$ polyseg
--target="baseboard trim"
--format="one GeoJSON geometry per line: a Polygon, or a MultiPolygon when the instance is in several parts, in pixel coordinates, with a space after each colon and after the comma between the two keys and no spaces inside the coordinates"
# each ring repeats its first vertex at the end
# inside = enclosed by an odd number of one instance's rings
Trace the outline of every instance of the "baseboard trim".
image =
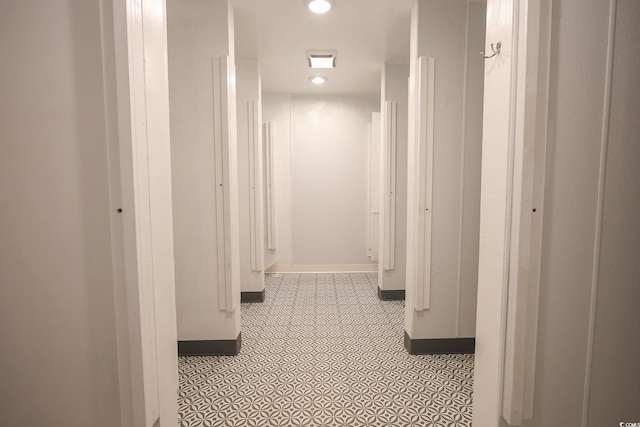
{"type": "Polygon", "coordinates": [[[377,263],[371,264],[343,264],[321,265],[273,265],[265,271],[268,273],[332,273],[355,272],[377,272],[378,268],[377,263]]]}
{"type": "Polygon", "coordinates": [[[405,349],[411,354],[415,355],[434,354],[473,354],[475,351],[475,338],[461,338],[439,339],[411,339],[405,330],[404,341],[405,349]]]}
{"type": "Polygon", "coordinates": [[[242,291],[241,294],[241,303],[249,303],[264,302],[265,298],[265,291],[264,289],[261,291],[242,291]]]}
{"type": "Polygon", "coordinates": [[[377,294],[379,299],[385,301],[405,300],[405,290],[383,290],[378,287],[377,290],[377,294]]]}
{"type": "Polygon", "coordinates": [[[237,355],[240,351],[241,347],[241,332],[235,340],[200,340],[178,341],[178,356],[222,356],[226,355],[233,356],[237,355]]]}

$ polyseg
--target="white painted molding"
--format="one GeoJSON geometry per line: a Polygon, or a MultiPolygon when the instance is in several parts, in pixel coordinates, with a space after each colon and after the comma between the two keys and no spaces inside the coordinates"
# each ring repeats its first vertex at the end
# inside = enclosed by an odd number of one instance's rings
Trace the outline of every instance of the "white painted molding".
{"type": "Polygon", "coordinates": [[[461,164],[460,173],[460,182],[459,199],[460,209],[459,222],[458,255],[456,286],[456,311],[455,326],[456,336],[460,336],[461,298],[463,259],[463,254],[464,234],[466,230],[464,228],[465,198],[466,153],[467,125],[467,107],[468,101],[467,96],[469,71],[469,32],[471,8],[471,2],[467,1],[465,21],[465,43],[464,54],[463,77],[462,121],[462,133],[460,141],[461,164]]]}
{"type": "Polygon", "coordinates": [[[396,241],[395,237],[396,225],[396,180],[397,146],[397,102],[386,100],[382,119],[383,127],[383,144],[384,148],[383,161],[384,168],[383,172],[384,176],[384,211],[383,215],[384,227],[384,239],[383,270],[391,270],[395,269],[395,249],[396,241]]]}
{"type": "Polygon", "coordinates": [[[474,380],[474,396],[473,425],[491,427],[501,426],[502,411],[504,357],[508,272],[510,216],[511,209],[510,194],[512,128],[516,77],[514,70],[516,55],[512,48],[518,41],[517,31],[513,27],[515,22],[513,9],[516,2],[508,0],[489,0],[487,5],[486,26],[486,44],[502,42],[501,54],[485,61],[482,162],[478,278],[478,292],[476,326],[476,350],[474,380]]]}
{"type": "Polygon", "coordinates": [[[230,160],[231,129],[229,121],[230,99],[231,95],[230,90],[229,77],[234,74],[231,68],[233,64],[227,55],[213,59],[213,92],[214,132],[214,160],[216,195],[216,231],[218,287],[219,295],[219,310],[230,312],[235,310],[233,290],[232,258],[231,249],[231,220],[230,215],[231,211],[230,188],[230,160]]]}
{"type": "Polygon", "coordinates": [[[266,207],[267,245],[267,249],[272,250],[276,250],[275,233],[275,215],[274,192],[274,181],[273,136],[273,123],[269,121],[263,124],[263,138],[265,150],[265,158],[266,198],[266,207]]]}
{"type": "Polygon", "coordinates": [[[380,242],[379,236],[380,230],[380,202],[383,190],[380,179],[382,162],[381,125],[381,113],[375,112],[372,113],[371,134],[370,171],[370,213],[369,217],[370,227],[369,233],[370,257],[371,262],[378,262],[380,249],[379,250],[380,242]]]}
{"type": "MultiPolygon", "coordinates": [[[[527,9],[528,0],[523,3],[513,3],[513,17],[512,68],[507,185],[505,249],[505,257],[502,278],[506,288],[503,298],[503,321],[501,375],[502,388],[502,416],[508,425],[522,425],[523,363],[526,323],[522,321],[525,288],[528,284],[528,261],[524,267],[527,271],[523,275],[519,275],[520,251],[523,259],[527,259],[526,243],[520,240],[528,240],[528,226],[529,217],[521,217],[523,193],[522,183],[524,146],[523,145],[525,92],[522,92],[527,50],[526,45],[526,24],[522,16],[527,9]],[[521,222],[525,230],[521,230],[521,222]]],[[[528,196],[525,190],[524,199],[528,196]]]]}
{"type": "MultiPolygon", "coordinates": [[[[537,67],[538,81],[531,84],[537,84],[536,119],[534,132],[536,136],[533,178],[534,182],[532,200],[537,213],[532,218],[531,227],[530,271],[527,313],[527,337],[526,348],[523,402],[523,419],[528,420],[533,418],[535,374],[539,305],[540,271],[542,252],[542,240],[546,167],[546,155],[548,127],[548,110],[551,40],[551,14],[552,8],[550,2],[535,2],[531,7],[530,17],[528,25],[530,34],[537,36],[534,54],[538,52],[537,62],[533,62],[537,67]]],[[[534,47],[528,44],[528,49],[534,47]]]]}
{"type": "Polygon", "coordinates": [[[518,52],[517,87],[513,165],[513,195],[511,209],[512,220],[510,234],[509,274],[503,385],[503,417],[509,425],[521,425],[522,421],[533,418],[533,407],[535,372],[535,353],[537,341],[540,266],[542,239],[542,228],[547,131],[548,90],[550,42],[550,8],[537,1],[522,2],[518,17],[518,42],[522,47],[518,52]]]}
{"type": "Polygon", "coordinates": [[[373,138],[374,138],[373,131],[373,119],[369,127],[368,138],[369,142],[368,147],[368,185],[367,200],[368,204],[367,225],[366,241],[367,245],[367,255],[371,260],[373,246],[372,233],[373,226],[372,217],[373,203],[372,199],[373,195],[372,187],[373,173],[373,158],[374,154],[373,145],[374,147],[373,138]]]}
{"type": "Polygon", "coordinates": [[[259,222],[260,202],[259,197],[260,193],[258,187],[260,170],[259,168],[261,159],[259,158],[260,130],[261,126],[259,122],[259,101],[250,99],[247,103],[247,115],[249,159],[249,178],[250,210],[250,267],[252,271],[258,272],[262,271],[261,262],[262,256],[259,245],[262,241],[262,236],[258,236],[260,228],[259,222]]]}
{"type": "Polygon", "coordinates": [[[590,297],[590,305],[588,335],[582,410],[581,427],[588,427],[588,421],[594,343],[597,303],[602,233],[605,182],[610,114],[611,106],[611,98],[615,40],[616,18],[617,0],[610,0],[606,66],[604,87],[603,111],[598,182],[598,195],[596,209],[596,226],[595,230],[592,272],[592,279],[590,297]]]}
{"type": "Polygon", "coordinates": [[[416,295],[414,308],[417,312],[430,309],[431,283],[431,233],[432,211],[433,173],[433,154],[435,107],[435,59],[431,57],[421,56],[418,63],[418,71],[416,116],[418,121],[416,128],[418,148],[417,195],[416,265],[415,290],[416,295]]]}
{"type": "Polygon", "coordinates": [[[269,268],[266,272],[269,273],[333,273],[356,272],[378,272],[378,263],[372,263],[370,264],[338,264],[316,265],[279,265],[277,264],[269,268]]]}
{"type": "MultiPolygon", "coordinates": [[[[527,94],[523,91],[529,78],[535,82],[537,69],[533,68],[534,75],[528,75],[529,58],[527,57],[528,49],[517,49],[517,67],[515,131],[513,146],[511,215],[510,248],[508,275],[507,309],[503,384],[503,416],[509,425],[521,425],[522,421],[526,348],[526,343],[529,338],[526,334],[527,326],[526,322],[529,279],[530,238],[532,213],[533,165],[535,158],[529,154],[534,154],[535,136],[528,132],[535,123],[535,96],[531,106],[527,99],[527,94]]],[[[518,41],[522,45],[530,43],[524,10],[529,2],[522,2],[523,11],[515,17],[520,21],[517,26],[519,34],[518,41]]]]}
{"type": "Polygon", "coordinates": [[[378,246],[379,240],[379,229],[378,225],[380,221],[380,214],[377,212],[375,212],[370,215],[371,228],[370,235],[371,246],[370,257],[370,262],[378,262],[379,258],[379,250],[378,246]]]}
{"type": "Polygon", "coordinates": [[[121,66],[127,65],[128,69],[121,68],[119,79],[119,123],[121,144],[119,148],[121,157],[123,201],[132,207],[133,215],[127,215],[123,221],[127,302],[129,317],[130,366],[133,419],[134,424],[152,424],[160,417],[158,361],[158,350],[155,284],[153,228],[152,219],[156,216],[152,208],[152,172],[150,168],[150,154],[153,150],[147,128],[154,111],[145,92],[151,87],[143,59],[147,54],[145,39],[151,26],[145,26],[143,2],[127,2],[126,5],[113,5],[127,9],[118,11],[126,21],[127,30],[119,34],[123,37],[119,59],[121,66]],[[128,111],[129,117],[124,116],[128,111]]]}

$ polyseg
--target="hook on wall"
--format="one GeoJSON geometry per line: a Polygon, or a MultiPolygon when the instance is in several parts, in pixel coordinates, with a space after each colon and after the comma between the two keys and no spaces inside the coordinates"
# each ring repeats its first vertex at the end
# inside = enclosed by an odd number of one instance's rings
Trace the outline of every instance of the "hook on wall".
{"type": "Polygon", "coordinates": [[[492,42],[490,46],[493,53],[491,55],[487,55],[483,52],[478,53],[485,59],[488,59],[493,57],[499,54],[501,49],[501,42],[497,42],[496,46],[494,48],[494,44],[492,42]]]}

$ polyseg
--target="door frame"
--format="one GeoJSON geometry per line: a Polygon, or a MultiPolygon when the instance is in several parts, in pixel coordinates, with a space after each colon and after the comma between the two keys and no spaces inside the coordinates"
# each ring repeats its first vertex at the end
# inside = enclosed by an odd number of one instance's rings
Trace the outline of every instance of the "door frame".
{"type": "Polygon", "coordinates": [[[166,5],[164,0],[100,0],[102,29],[105,112],[109,126],[107,151],[109,160],[109,181],[112,216],[112,234],[115,312],[121,421],[123,427],[154,427],[175,426],[178,414],[176,392],[178,387],[177,344],[170,149],[166,5]]]}
{"type": "Polygon", "coordinates": [[[501,41],[501,52],[485,62],[485,75],[479,269],[473,419],[473,426],[499,427],[508,419],[514,426],[532,416],[541,245],[548,110],[551,18],[552,0],[487,0],[486,50],[491,53],[490,45],[501,41]],[[514,344],[513,327],[523,320],[526,337],[514,344]],[[520,275],[525,265],[527,274],[520,275]]]}

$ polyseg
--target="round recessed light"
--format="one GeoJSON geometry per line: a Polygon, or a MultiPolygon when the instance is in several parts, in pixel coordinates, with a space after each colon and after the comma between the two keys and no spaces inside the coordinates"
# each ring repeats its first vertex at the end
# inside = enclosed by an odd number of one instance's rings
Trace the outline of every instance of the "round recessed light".
{"type": "Polygon", "coordinates": [[[317,14],[323,14],[327,12],[332,8],[333,4],[333,0],[304,0],[308,8],[313,12],[317,14]]]}
{"type": "Polygon", "coordinates": [[[314,76],[309,79],[313,84],[319,85],[324,84],[327,80],[327,78],[323,76],[314,76]]]}

